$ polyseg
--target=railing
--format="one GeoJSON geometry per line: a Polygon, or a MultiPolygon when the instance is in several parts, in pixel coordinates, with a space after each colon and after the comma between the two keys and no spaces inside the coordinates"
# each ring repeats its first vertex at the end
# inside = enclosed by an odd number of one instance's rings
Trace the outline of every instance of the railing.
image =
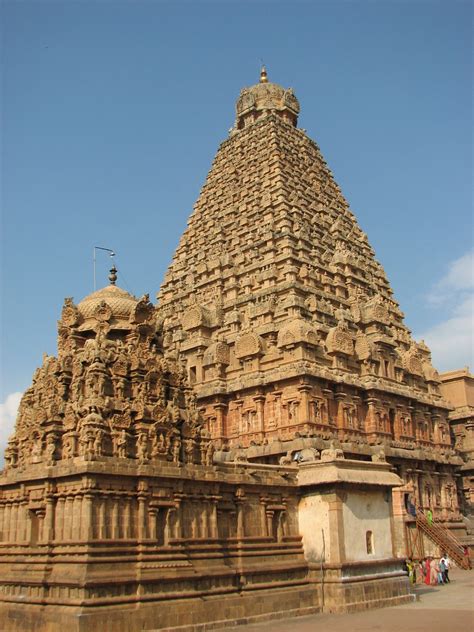
{"type": "Polygon", "coordinates": [[[418,506],[416,509],[416,524],[435,544],[439,545],[444,552],[449,555],[459,568],[470,569],[469,557],[465,554],[465,550],[463,546],[450,530],[440,524],[432,519],[428,520],[426,515],[422,508],[418,506]]]}

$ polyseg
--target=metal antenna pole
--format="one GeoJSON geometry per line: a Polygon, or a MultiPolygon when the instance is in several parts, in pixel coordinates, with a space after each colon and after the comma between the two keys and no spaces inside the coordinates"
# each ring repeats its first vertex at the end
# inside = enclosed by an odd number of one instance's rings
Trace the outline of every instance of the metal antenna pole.
{"type": "Polygon", "coordinates": [[[111,249],[102,247],[94,246],[93,253],[93,265],[94,287],[94,291],[96,291],[96,250],[100,250],[104,251],[109,252],[110,257],[114,257],[115,256],[115,252],[111,249]]]}

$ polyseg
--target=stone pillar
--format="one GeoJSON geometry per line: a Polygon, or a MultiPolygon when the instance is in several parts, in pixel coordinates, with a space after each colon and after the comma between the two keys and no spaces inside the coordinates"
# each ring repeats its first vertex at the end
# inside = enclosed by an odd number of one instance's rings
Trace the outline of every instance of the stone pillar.
{"type": "Polygon", "coordinates": [[[192,502],[188,502],[187,505],[188,510],[191,512],[190,521],[191,533],[190,538],[195,539],[199,537],[198,512],[200,512],[200,502],[194,501],[192,502]]]}
{"type": "Polygon", "coordinates": [[[82,511],[83,497],[78,494],[73,497],[72,512],[72,518],[71,539],[74,541],[80,541],[81,537],[82,511]]]}
{"type": "Polygon", "coordinates": [[[244,510],[245,492],[242,488],[238,488],[235,493],[236,517],[237,533],[237,537],[241,538],[245,537],[245,527],[244,510]]]}
{"type": "Polygon", "coordinates": [[[267,520],[266,507],[267,503],[267,499],[261,496],[260,501],[260,524],[262,531],[262,535],[264,536],[268,536],[269,534],[267,520]]]}
{"type": "Polygon", "coordinates": [[[273,521],[274,511],[272,510],[266,510],[266,531],[268,536],[273,537],[273,521]]]}
{"type": "Polygon", "coordinates": [[[362,425],[361,418],[361,397],[358,395],[353,395],[352,398],[353,403],[354,407],[354,429],[360,430],[363,424],[362,425]]]}
{"type": "Polygon", "coordinates": [[[94,497],[92,493],[85,493],[83,497],[82,509],[83,539],[87,542],[92,541],[94,537],[93,522],[93,505],[94,497]]]}
{"type": "Polygon", "coordinates": [[[5,506],[4,515],[4,542],[9,542],[10,540],[11,526],[11,503],[7,503],[5,506]]]}
{"type": "Polygon", "coordinates": [[[65,520],[64,535],[64,539],[68,540],[72,539],[73,515],[73,510],[74,496],[68,495],[66,499],[65,512],[65,520]]]}
{"type": "Polygon", "coordinates": [[[64,512],[65,496],[58,496],[57,498],[55,514],[55,539],[60,543],[63,539],[63,526],[64,512]]]}
{"type": "Polygon", "coordinates": [[[13,543],[18,541],[17,531],[18,515],[18,505],[16,502],[12,504],[11,517],[11,524],[10,539],[13,543]]]}
{"type": "Polygon", "coordinates": [[[367,399],[368,411],[366,419],[366,432],[369,434],[373,434],[378,431],[376,414],[378,402],[380,401],[376,398],[371,397],[367,399]]]}
{"type": "Polygon", "coordinates": [[[242,539],[245,535],[244,522],[244,510],[242,501],[236,501],[237,523],[237,537],[242,539]]]}
{"type": "Polygon", "coordinates": [[[207,501],[203,505],[202,520],[201,524],[202,526],[202,537],[206,538],[210,538],[209,518],[210,506],[209,500],[205,500],[207,501]]]}
{"type": "Polygon", "coordinates": [[[148,536],[147,513],[147,505],[148,487],[145,481],[140,481],[138,488],[138,522],[137,526],[138,534],[138,540],[145,540],[148,536]]]}
{"type": "Polygon", "coordinates": [[[45,515],[43,523],[42,538],[43,541],[49,543],[54,539],[54,533],[55,511],[55,502],[53,496],[46,496],[46,504],[45,515]]]}
{"type": "Polygon", "coordinates": [[[310,400],[309,395],[311,388],[309,385],[303,385],[297,388],[301,395],[301,400],[299,423],[309,424],[313,420],[311,419],[310,400]]]}
{"type": "Polygon", "coordinates": [[[263,436],[265,431],[264,406],[265,402],[265,395],[260,395],[253,398],[256,404],[257,426],[256,430],[263,436]]]}
{"type": "Polygon", "coordinates": [[[153,540],[157,540],[157,515],[159,510],[154,507],[148,507],[148,537],[153,540]]]}
{"type": "Polygon", "coordinates": [[[168,547],[171,534],[171,516],[172,510],[168,507],[164,507],[159,510],[164,513],[163,528],[163,545],[168,547]]]}
{"type": "Polygon", "coordinates": [[[6,505],[2,504],[1,506],[0,504],[0,542],[4,542],[5,541],[4,536],[4,527],[5,509],[6,505]]]}
{"type": "Polygon", "coordinates": [[[214,405],[214,407],[216,414],[216,438],[222,438],[226,436],[227,432],[225,425],[225,420],[227,405],[224,403],[219,403],[214,405]]]}
{"type": "Polygon", "coordinates": [[[182,497],[175,497],[175,509],[174,530],[173,537],[176,539],[181,539],[183,536],[183,512],[182,497]]]}
{"type": "Polygon", "coordinates": [[[124,539],[129,539],[134,536],[132,536],[131,504],[131,499],[127,496],[124,500],[123,506],[122,521],[122,530],[124,539]]]}
{"type": "Polygon", "coordinates": [[[218,536],[217,510],[218,499],[212,497],[210,508],[209,524],[210,532],[210,537],[214,539],[219,537],[218,536]]]}
{"type": "Polygon", "coordinates": [[[338,430],[342,430],[345,428],[344,407],[344,402],[346,398],[345,393],[335,392],[335,397],[337,404],[337,415],[336,419],[337,423],[338,430]]]}
{"type": "Polygon", "coordinates": [[[397,405],[395,410],[394,431],[394,440],[398,440],[403,433],[402,423],[402,419],[403,411],[402,406],[398,405],[397,405]]]}
{"type": "Polygon", "coordinates": [[[274,419],[274,425],[276,429],[280,428],[281,424],[282,413],[282,409],[281,392],[275,392],[274,395],[274,412],[275,410],[274,419]]]}
{"type": "Polygon", "coordinates": [[[44,526],[45,512],[44,508],[37,511],[38,526],[37,539],[40,543],[41,542],[43,537],[42,535],[44,531],[44,526]]]}
{"type": "Polygon", "coordinates": [[[31,516],[29,515],[28,502],[26,498],[24,498],[19,505],[18,537],[19,542],[29,542],[31,539],[31,516]]]}
{"type": "Polygon", "coordinates": [[[330,532],[329,551],[329,561],[332,563],[343,563],[345,559],[344,524],[343,526],[343,504],[344,492],[339,491],[335,491],[325,496],[328,504],[329,534],[330,532]]]}
{"type": "Polygon", "coordinates": [[[98,518],[98,526],[97,535],[100,540],[106,540],[108,532],[107,529],[107,496],[97,496],[98,518]]]}
{"type": "Polygon", "coordinates": [[[111,499],[112,506],[111,513],[111,535],[112,539],[117,540],[121,537],[119,520],[120,520],[120,496],[113,496],[111,499]]]}

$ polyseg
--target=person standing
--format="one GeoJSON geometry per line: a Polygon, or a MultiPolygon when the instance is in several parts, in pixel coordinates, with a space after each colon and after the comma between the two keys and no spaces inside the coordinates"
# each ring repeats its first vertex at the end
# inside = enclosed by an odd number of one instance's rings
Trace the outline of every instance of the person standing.
{"type": "Polygon", "coordinates": [[[438,563],[438,584],[443,584],[447,583],[445,579],[445,571],[446,569],[444,557],[441,557],[438,563]]]}
{"type": "Polygon", "coordinates": [[[431,586],[431,561],[429,557],[427,557],[425,563],[425,583],[427,586],[431,586]]]}
{"type": "Polygon", "coordinates": [[[441,563],[444,567],[443,576],[444,583],[450,583],[449,576],[450,561],[448,556],[445,552],[443,555],[440,561],[440,565],[441,563]]]}
{"type": "Polygon", "coordinates": [[[427,521],[430,527],[432,526],[433,522],[433,514],[431,509],[429,508],[426,513],[426,515],[427,521]]]}

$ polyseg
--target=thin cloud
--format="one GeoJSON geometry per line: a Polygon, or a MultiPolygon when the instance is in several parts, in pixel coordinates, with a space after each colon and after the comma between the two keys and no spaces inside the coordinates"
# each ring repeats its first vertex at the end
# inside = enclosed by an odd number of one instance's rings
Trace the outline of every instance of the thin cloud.
{"type": "Polygon", "coordinates": [[[4,453],[8,440],[13,432],[16,419],[17,413],[21,398],[23,394],[20,392],[15,392],[8,395],[3,403],[0,403],[0,465],[3,464],[4,453]]]}
{"type": "Polygon", "coordinates": [[[451,262],[448,267],[448,271],[433,287],[427,297],[429,304],[435,307],[443,306],[449,310],[447,318],[428,329],[417,337],[425,340],[432,352],[433,365],[442,371],[451,370],[467,366],[474,367],[474,336],[473,332],[474,318],[474,250],[451,262]]]}
{"type": "Polygon", "coordinates": [[[460,294],[471,293],[474,291],[474,249],[449,264],[447,273],[434,285],[428,295],[428,301],[434,305],[439,305],[451,300],[460,294]]]}

